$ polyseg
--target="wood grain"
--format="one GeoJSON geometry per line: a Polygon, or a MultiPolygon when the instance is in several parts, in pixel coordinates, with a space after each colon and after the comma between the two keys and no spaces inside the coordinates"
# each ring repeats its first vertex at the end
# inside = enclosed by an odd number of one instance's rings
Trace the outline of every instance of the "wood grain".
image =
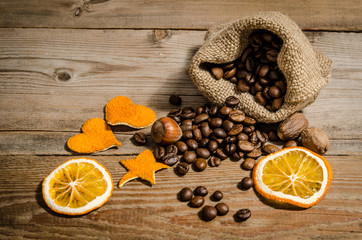
{"type": "MultiPolygon", "coordinates": [[[[49,238],[53,236],[60,239],[77,239],[81,238],[98,239],[178,239],[186,237],[190,239],[249,239],[253,238],[264,239],[288,239],[292,236],[312,238],[317,236],[321,239],[358,239],[362,234],[361,223],[362,205],[360,201],[360,190],[362,186],[359,157],[347,156],[338,157],[330,156],[326,157],[333,169],[334,178],[329,191],[325,197],[318,205],[306,210],[284,209],[276,208],[252,191],[241,191],[238,187],[238,181],[250,173],[240,169],[240,162],[225,161],[217,168],[209,168],[200,173],[191,171],[184,177],[177,177],[171,169],[159,171],[156,175],[157,184],[151,187],[143,181],[133,180],[120,189],[115,187],[112,197],[103,207],[82,217],[65,217],[54,213],[46,207],[41,195],[41,180],[53,169],[69,158],[62,156],[54,157],[26,156],[0,156],[0,165],[0,237],[49,238]],[[193,209],[176,199],[177,191],[186,186],[193,188],[204,184],[210,191],[221,190],[224,194],[223,202],[229,204],[230,212],[227,216],[217,218],[211,222],[202,222],[197,214],[200,209],[193,209]],[[239,208],[250,208],[253,216],[245,223],[236,223],[232,216],[239,208]]],[[[96,157],[111,173],[115,184],[126,171],[118,161],[127,157],[107,156],[96,157]]],[[[206,198],[206,204],[214,205],[215,203],[206,198]]]]}
{"type": "Polygon", "coordinates": [[[212,26],[245,17],[260,11],[279,11],[290,16],[298,25],[304,29],[350,31],[362,31],[362,20],[360,16],[362,9],[361,1],[353,0],[338,1],[334,0],[304,1],[294,0],[258,1],[248,0],[244,1],[230,0],[220,1],[216,0],[182,1],[174,0],[170,1],[162,0],[145,1],[137,0],[133,1],[127,0],[118,1],[100,0],[70,0],[66,1],[60,0],[45,1],[27,0],[5,0],[0,3],[0,27],[73,28],[144,28],[201,29],[206,29],[212,26]]]}

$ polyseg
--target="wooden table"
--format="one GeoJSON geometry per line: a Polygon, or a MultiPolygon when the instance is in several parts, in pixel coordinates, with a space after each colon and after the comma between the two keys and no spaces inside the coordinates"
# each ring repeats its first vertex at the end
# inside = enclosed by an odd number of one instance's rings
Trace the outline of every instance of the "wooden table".
{"type": "MultiPolygon", "coordinates": [[[[362,233],[362,173],[362,126],[362,16],[362,5],[360,0],[326,1],[252,1],[215,0],[203,1],[154,1],[60,0],[45,1],[5,0],[0,2],[0,118],[0,239],[237,239],[362,239],[362,233]],[[134,102],[154,109],[159,117],[165,116],[172,107],[168,102],[169,94],[182,95],[183,106],[195,106],[207,102],[193,84],[187,72],[190,59],[203,42],[207,28],[246,16],[261,10],[276,10],[288,15],[298,23],[312,44],[335,62],[330,82],[322,91],[316,102],[303,110],[312,125],[324,129],[330,137],[331,147],[326,156],[333,169],[334,178],[329,192],[319,204],[309,209],[299,211],[273,208],[251,190],[242,192],[237,186],[239,181],[250,173],[240,169],[240,162],[224,161],[221,166],[198,173],[192,171],[184,177],[177,177],[171,169],[156,173],[157,185],[151,186],[141,181],[131,181],[121,188],[115,187],[109,202],[99,209],[81,217],[67,217],[56,214],[46,207],[41,194],[41,182],[55,167],[74,156],[65,147],[67,139],[80,132],[81,126],[87,119],[104,116],[104,106],[113,96],[124,95],[130,97],[134,102]],[[200,221],[198,211],[175,199],[177,192],[184,186],[194,187],[204,184],[211,191],[219,189],[224,192],[224,201],[230,205],[230,214],[208,222],[200,221]],[[231,215],[241,208],[250,208],[253,216],[246,222],[236,223],[231,215]]],[[[142,147],[133,145],[130,139],[134,131],[116,131],[116,136],[124,146],[88,156],[101,162],[111,173],[115,184],[126,172],[119,161],[136,155],[153,144],[142,147]]]]}

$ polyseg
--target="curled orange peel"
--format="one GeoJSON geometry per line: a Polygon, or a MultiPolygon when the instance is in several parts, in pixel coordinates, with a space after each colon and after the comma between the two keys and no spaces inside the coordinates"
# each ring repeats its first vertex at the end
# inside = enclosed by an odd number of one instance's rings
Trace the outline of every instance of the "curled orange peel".
{"type": "Polygon", "coordinates": [[[109,101],[106,105],[105,110],[105,114],[107,123],[111,125],[126,125],[135,128],[144,128],[152,125],[156,118],[156,113],[151,109],[142,105],[133,104],[133,102],[128,97],[122,96],[117,96],[109,101]]]}
{"type": "Polygon", "coordinates": [[[80,153],[85,153],[89,154],[94,152],[106,150],[114,146],[121,146],[121,144],[116,138],[113,133],[111,129],[103,119],[97,118],[93,118],[88,120],[83,124],[82,129],[82,133],[76,135],[70,138],[67,143],[68,146],[72,151],[80,153]]]}

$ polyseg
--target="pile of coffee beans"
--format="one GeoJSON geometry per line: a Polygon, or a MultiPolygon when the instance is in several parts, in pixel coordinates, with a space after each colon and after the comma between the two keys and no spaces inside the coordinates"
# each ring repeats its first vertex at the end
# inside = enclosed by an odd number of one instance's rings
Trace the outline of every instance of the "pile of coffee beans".
{"type": "Polygon", "coordinates": [[[255,101],[270,111],[277,111],[283,103],[287,88],[286,80],[279,68],[277,62],[277,58],[283,43],[281,39],[278,36],[271,32],[266,30],[255,30],[249,37],[249,44],[245,49],[239,58],[234,61],[220,65],[212,64],[210,66],[213,75],[217,80],[224,78],[237,85],[237,89],[242,92],[248,92],[255,96],[255,101]]]}
{"type": "MultiPolygon", "coordinates": [[[[189,202],[189,206],[195,208],[199,208],[203,206],[205,202],[205,198],[204,197],[208,195],[208,191],[206,187],[202,186],[198,186],[193,191],[188,187],[183,188],[178,194],[178,199],[183,202],[189,202]]],[[[201,213],[201,218],[205,221],[209,221],[213,220],[217,216],[224,216],[229,212],[229,208],[227,204],[220,202],[215,205],[214,207],[209,205],[205,205],[202,209],[200,213],[201,213]]],[[[220,201],[223,197],[223,193],[217,189],[215,192],[213,192],[210,198],[211,200],[216,202],[220,201]]]]}

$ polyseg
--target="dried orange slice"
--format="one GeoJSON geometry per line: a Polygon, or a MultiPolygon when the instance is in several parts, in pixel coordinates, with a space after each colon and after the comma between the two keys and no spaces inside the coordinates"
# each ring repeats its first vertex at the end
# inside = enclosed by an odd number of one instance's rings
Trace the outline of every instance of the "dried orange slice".
{"type": "Polygon", "coordinates": [[[253,179],[255,188],[263,197],[280,202],[287,203],[301,207],[308,208],[318,203],[324,197],[328,190],[332,179],[332,170],[327,160],[321,156],[307,149],[300,147],[293,147],[283,149],[277,152],[270,154],[259,161],[255,166],[253,170],[253,179]]]}
{"type": "Polygon", "coordinates": [[[85,214],[103,205],[109,199],[112,194],[113,188],[113,182],[110,174],[107,169],[95,160],[86,158],[78,158],[69,160],[59,166],[55,169],[44,179],[42,187],[42,194],[45,201],[49,208],[58,213],[69,215],[80,215],[85,214]]]}

